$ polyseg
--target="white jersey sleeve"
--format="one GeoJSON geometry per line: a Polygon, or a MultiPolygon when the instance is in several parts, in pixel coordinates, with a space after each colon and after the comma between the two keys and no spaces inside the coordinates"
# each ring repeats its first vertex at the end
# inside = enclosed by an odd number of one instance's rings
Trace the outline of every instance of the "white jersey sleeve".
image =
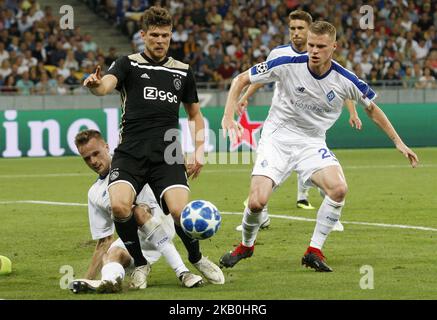
{"type": "Polygon", "coordinates": [[[249,69],[249,78],[251,83],[267,83],[277,81],[281,80],[280,79],[280,68],[275,68],[272,62],[276,60],[276,59],[272,60],[259,63],[249,69]]]}
{"type": "Polygon", "coordinates": [[[356,75],[345,68],[342,67],[337,63],[333,61],[333,66],[331,67],[345,78],[348,79],[346,89],[346,99],[353,100],[357,102],[361,102],[366,107],[370,105],[371,101],[376,100],[377,95],[371,87],[364,81],[358,78],[356,75]]]}
{"type": "Polygon", "coordinates": [[[109,195],[107,191],[107,186],[109,178],[109,175],[104,178],[99,178],[90,188],[88,192],[88,211],[90,227],[91,233],[93,240],[96,240],[104,238],[113,234],[115,229],[111,215],[111,211],[110,204],[109,195]]]}
{"type": "Polygon", "coordinates": [[[104,238],[114,234],[114,225],[110,213],[94,204],[89,197],[88,202],[88,210],[90,229],[93,241],[104,238]]]}

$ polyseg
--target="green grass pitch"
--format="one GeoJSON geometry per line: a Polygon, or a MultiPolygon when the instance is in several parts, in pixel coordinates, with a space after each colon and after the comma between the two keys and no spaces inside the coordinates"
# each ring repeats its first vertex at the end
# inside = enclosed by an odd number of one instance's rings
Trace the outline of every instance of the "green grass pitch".
{"type": "MultiPolygon", "coordinates": [[[[74,295],[60,285],[68,276],[62,266],[71,266],[76,277],[84,276],[95,245],[90,239],[86,206],[64,206],[13,202],[21,200],[35,200],[70,203],[86,203],[87,191],[95,178],[79,157],[0,159],[0,255],[8,256],[13,262],[13,273],[7,276],[0,276],[0,299],[258,299],[437,299],[436,257],[435,252],[437,236],[437,148],[421,148],[415,149],[421,161],[419,168],[412,169],[405,158],[394,149],[336,150],[336,154],[343,166],[349,187],[349,191],[341,219],[344,223],[345,232],[332,232],[325,245],[324,252],[334,272],[328,274],[315,272],[300,265],[300,260],[309,243],[314,227],[314,222],[272,218],[272,227],[259,233],[254,257],[241,262],[232,269],[225,269],[226,284],[222,286],[206,284],[201,288],[187,289],[181,287],[173,272],[162,259],[152,267],[148,289],[139,292],[126,289],[122,294],[106,295],[74,295]],[[359,272],[364,265],[373,269],[373,290],[359,287],[371,274],[359,272]],[[431,229],[407,228],[401,226],[427,227],[431,229]],[[369,224],[355,224],[351,222],[364,222],[369,224]]],[[[220,256],[239,242],[241,235],[234,229],[241,221],[241,215],[226,213],[243,211],[242,203],[248,193],[251,165],[216,165],[208,164],[198,179],[191,182],[192,199],[206,199],[212,201],[223,214],[222,228],[212,239],[201,242],[202,252],[217,262],[220,256]]],[[[300,210],[295,207],[296,179],[294,174],[273,196],[269,204],[270,214],[314,219],[317,212],[300,210]]],[[[314,188],[309,195],[313,205],[319,206],[322,200],[314,188]]],[[[175,243],[190,268],[184,248],[176,235],[175,243]]]]}

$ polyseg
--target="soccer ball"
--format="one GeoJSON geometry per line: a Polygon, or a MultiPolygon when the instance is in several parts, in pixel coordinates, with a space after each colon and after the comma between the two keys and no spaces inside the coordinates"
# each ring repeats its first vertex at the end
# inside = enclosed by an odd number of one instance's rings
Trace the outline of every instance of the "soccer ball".
{"type": "Polygon", "coordinates": [[[186,234],[190,237],[194,239],[206,239],[211,237],[217,232],[220,227],[221,223],[221,216],[218,210],[211,202],[203,200],[194,200],[186,205],[182,212],[180,220],[182,228],[186,234]]]}

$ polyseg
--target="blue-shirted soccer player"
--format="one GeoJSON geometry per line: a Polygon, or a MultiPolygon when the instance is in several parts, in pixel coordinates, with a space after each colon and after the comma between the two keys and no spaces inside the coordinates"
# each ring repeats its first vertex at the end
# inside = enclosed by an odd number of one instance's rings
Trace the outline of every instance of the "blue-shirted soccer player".
{"type": "Polygon", "coordinates": [[[243,88],[252,83],[267,83],[275,81],[281,84],[278,88],[279,100],[271,106],[269,117],[265,123],[257,152],[257,157],[252,174],[248,206],[245,210],[242,222],[243,228],[242,241],[236,249],[222,256],[219,263],[224,267],[232,267],[242,259],[252,256],[256,237],[261,221],[261,212],[272,193],[274,187],[281,184],[292,171],[296,171],[307,185],[316,185],[326,194],[317,214],[317,220],[310,244],[302,259],[303,265],[322,272],[333,271],[328,265],[322,252],[322,248],[329,234],[340,217],[347,191],[347,185],[340,163],[326,145],[325,138],[326,132],[340,116],[344,100],[349,99],[362,102],[368,116],[380,127],[393,142],[396,147],[409,161],[414,168],[418,163],[418,156],[406,146],[384,113],[373,101],[376,97],[375,92],[354,74],[331,59],[336,48],[336,29],[332,24],[319,20],[310,26],[307,43],[308,55],[295,57],[284,56],[258,64],[238,76],[233,80],[228,96],[222,121],[225,137],[228,133],[231,141],[235,141],[241,132],[234,118],[234,111],[243,88]]]}

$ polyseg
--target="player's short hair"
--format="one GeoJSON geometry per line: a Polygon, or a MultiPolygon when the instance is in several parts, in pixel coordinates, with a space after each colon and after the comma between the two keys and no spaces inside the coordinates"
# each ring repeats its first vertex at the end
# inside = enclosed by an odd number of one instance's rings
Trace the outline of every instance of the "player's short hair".
{"type": "Polygon", "coordinates": [[[335,42],[336,38],[336,30],[335,26],[328,22],[324,21],[317,21],[313,23],[312,23],[309,28],[309,32],[310,32],[317,35],[322,35],[326,34],[330,36],[335,42]]]}
{"type": "Polygon", "coordinates": [[[104,141],[104,140],[100,132],[96,130],[92,129],[87,129],[79,132],[75,137],[75,143],[76,147],[78,147],[87,144],[90,140],[94,138],[97,139],[104,141]]]}
{"type": "Polygon", "coordinates": [[[148,9],[144,11],[144,13],[142,17],[142,30],[147,31],[151,26],[156,27],[171,26],[172,28],[172,18],[169,12],[165,8],[153,6],[148,9]]]}
{"type": "Polygon", "coordinates": [[[294,10],[296,11],[292,11],[289,15],[289,20],[302,20],[306,22],[307,22],[308,25],[311,25],[313,21],[312,17],[308,12],[301,10],[294,10]]]}

